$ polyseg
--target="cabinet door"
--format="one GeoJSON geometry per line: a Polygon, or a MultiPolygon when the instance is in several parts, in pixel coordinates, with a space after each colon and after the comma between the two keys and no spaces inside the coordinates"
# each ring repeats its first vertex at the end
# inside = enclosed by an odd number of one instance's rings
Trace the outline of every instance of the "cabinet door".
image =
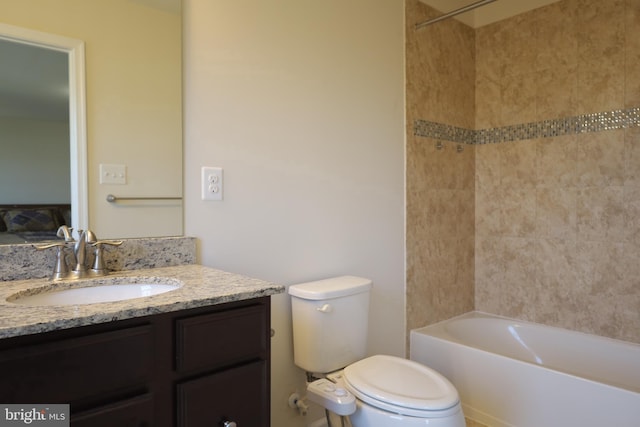
{"type": "Polygon", "coordinates": [[[269,416],[268,363],[263,360],[252,363],[179,384],[177,389],[178,405],[178,427],[214,427],[223,426],[225,421],[234,421],[238,427],[268,427],[270,423],[269,416]]]}

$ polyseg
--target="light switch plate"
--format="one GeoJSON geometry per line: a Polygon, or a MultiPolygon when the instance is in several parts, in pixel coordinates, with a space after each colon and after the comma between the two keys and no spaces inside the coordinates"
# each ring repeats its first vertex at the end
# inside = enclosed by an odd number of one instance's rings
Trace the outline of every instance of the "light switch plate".
{"type": "Polygon", "coordinates": [[[100,164],[100,184],[117,184],[119,185],[126,184],[126,178],[127,178],[125,165],[109,164],[100,164]]]}

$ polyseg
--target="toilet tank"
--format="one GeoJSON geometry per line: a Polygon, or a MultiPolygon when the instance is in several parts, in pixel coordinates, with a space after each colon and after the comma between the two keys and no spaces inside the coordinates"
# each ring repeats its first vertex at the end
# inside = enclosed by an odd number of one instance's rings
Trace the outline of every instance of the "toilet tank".
{"type": "Polygon", "coordinates": [[[367,340],[369,301],[369,296],[372,285],[371,280],[353,276],[343,276],[289,286],[288,292],[291,296],[293,332],[294,356],[294,363],[309,373],[328,373],[342,368],[365,357],[367,340]]]}

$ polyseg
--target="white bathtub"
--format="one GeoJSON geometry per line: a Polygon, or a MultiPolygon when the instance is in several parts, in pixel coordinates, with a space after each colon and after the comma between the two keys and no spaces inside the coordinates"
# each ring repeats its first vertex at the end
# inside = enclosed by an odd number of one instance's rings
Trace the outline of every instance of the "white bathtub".
{"type": "Polygon", "coordinates": [[[462,400],[465,416],[492,427],[512,426],[525,427],[640,427],[640,345],[476,312],[472,312],[434,325],[410,331],[410,358],[433,368],[445,375],[456,387],[462,400]]]}

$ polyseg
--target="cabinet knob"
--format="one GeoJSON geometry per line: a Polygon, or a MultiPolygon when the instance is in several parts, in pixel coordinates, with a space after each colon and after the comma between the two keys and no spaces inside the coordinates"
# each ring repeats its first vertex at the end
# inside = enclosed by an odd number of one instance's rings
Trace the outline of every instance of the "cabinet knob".
{"type": "Polygon", "coordinates": [[[221,426],[226,427],[237,427],[237,424],[235,422],[231,421],[224,421],[223,425],[221,426]]]}

